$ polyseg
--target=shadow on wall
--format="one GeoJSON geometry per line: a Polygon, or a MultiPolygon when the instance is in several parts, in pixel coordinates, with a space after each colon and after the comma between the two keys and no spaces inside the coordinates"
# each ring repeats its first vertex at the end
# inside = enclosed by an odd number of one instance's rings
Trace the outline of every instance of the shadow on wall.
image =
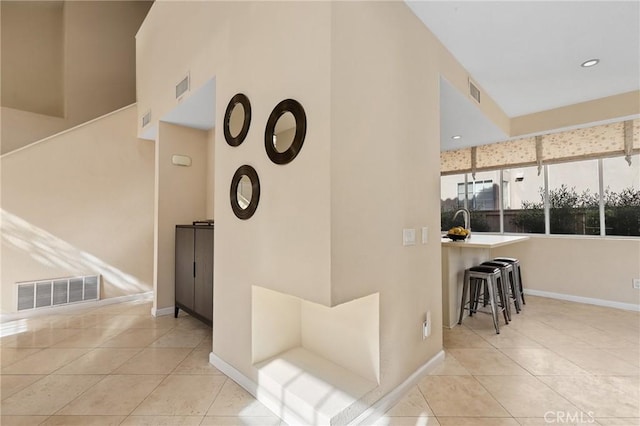
{"type": "Polygon", "coordinates": [[[96,257],[71,245],[65,241],[5,210],[0,208],[0,229],[2,246],[10,247],[27,254],[37,262],[47,267],[64,269],[72,273],[99,273],[110,285],[127,292],[125,294],[144,292],[149,291],[149,286],[135,277],[120,270],[108,264],[96,257]]]}

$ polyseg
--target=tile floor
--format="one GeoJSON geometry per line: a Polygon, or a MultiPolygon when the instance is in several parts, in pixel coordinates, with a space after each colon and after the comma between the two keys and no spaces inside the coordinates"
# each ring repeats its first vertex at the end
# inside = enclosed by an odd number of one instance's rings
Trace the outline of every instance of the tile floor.
{"type": "MultiPolygon", "coordinates": [[[[151,318],[149,302],[129,302],[85,311],[75,311],[62,315],[50,315],[2,324],[0,385],[2,425],[239,425],[265,426],[284,424],[241,388],[208,363],[212,330],[190,316],[151,318]]],[[[402,400],[374,424],[382,426],[485,425],[489,426],[571,424],[608,425],[640,425],[640,313],[533,297],[529,297],[524,310],[496,336],[488,314],[465,319],[463,325],[444,332],[445,362],[411,389],[402,400]]]]}

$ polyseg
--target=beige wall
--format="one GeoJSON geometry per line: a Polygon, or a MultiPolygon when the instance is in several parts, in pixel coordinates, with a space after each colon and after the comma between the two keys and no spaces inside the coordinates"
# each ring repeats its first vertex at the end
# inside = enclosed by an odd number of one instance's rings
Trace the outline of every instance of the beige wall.
{"type": "Polygon", "coordinates": [[[190,224],[194,221],[206,219],[206,188],[208,132],[161,122],[155,145],[155,224],[154,249],[154,310],[174,307],[175,271],[175,226],[179,224],[190,224]],[[191,157],[192,163],[189,167],[179,166],[172,164],[172,155],[183,155],[191,157]]]}
{"type": "Polygon", "coordinates": [[[153,265],[153,143],[137,139],[135,129],[136,107],[130,106],[94,122],[59,135],[25,149],[1,156],[2,255],[1,259],[2,312],[15,312],[14,288],[16,282],[84,274],[101,274],[103,278],[102,298],[141,293],[152,289],[153,265]]]}
{"type": "Polygon", "coordinates": [[[135,34],[152,3],[147,1],[76,1],[54,2],[8,2],[2,1],[2,103],[3,109],[2,154],[135,102],[135,34]],[[22,110],[22,114],[4,108],[22,110]]]}
{"type": "Polygon", "coordinates": [[[632,278],[640,278],[640,241],[636,239],[609,238],[603,239],[599,238],[543,237],[533,236],[527,242],[492,250],[492,256],[517,257],[521,262],[524,284],[527,289],[636,305],[640,305],[640,291],[632,288],[632,278]]]}
{"type": "Polygon", "coordinates": [[[2,1],[1,6],[2,14],[1,27],[1,51],[3,67],[2,72],[2,106],[42,114],[60,117],[64,116],[64,80],[63,75],[64,59],[63,40],[64,36],[63,1],[2,1]]]}
{"type": "MultiPolygon", "coordinates": [[[[337,304],[375,292],[380,292],[380,366],[382,380],[378,395],[391,390],[441,349],[441,298],[440,275],[439,206],[436,200],[439,196],[439,71],[437,59],[441,45],[403,3],[386,3],[346,2],[334,4],[332,12],[332,38],[331,229],[332,303],[337,304]],[[402,243],[402,228],[417,229],[418,245],[404,247],[402,243]],[[428,310],[434,319],[432,336],[423,342],[421,325],[428,310]],[[423,225],[431,229],[431,238],[425,246],[419,242],[423,225]],[[387,52],[381,61],[380,52],[387,52]]],[[[369,396],[370,403],[376,400],[375,394],[369,396]]]]}

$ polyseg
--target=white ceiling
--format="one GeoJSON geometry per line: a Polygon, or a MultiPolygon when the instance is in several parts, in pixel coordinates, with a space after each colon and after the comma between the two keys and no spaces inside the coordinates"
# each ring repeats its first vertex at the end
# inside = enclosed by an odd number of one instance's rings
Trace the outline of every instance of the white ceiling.
{"type": "MultiPolygon", "coordinates": [[[[494,99],[508,116],[513,117],[640,89],[640,1],[630,1],[407,1],[408,5],[465,68],[490,97],[494,99]],[[592,68],[581,68],[580,64],[590,58],[599,58],[601,63],[592,68]]],[[[441,142],[443,149],[452,149],[451,134],[445,132],[445,123],[466,123],[471,120],[461,112],[469,110],[464,103],[454,107],[456,102],[472,103],[464,96],[459,99],[443,99],[442,107],[458,116],[452,117],[443,111],[443,128],[441,142]]],[[[473,135],[465,134],[456,146],[494,142],[495,135],[490,132],[485,135],[479,130],[473,135]]],[[[443,98],[452,95],[446,87],[442,92],[443,98]]]]}

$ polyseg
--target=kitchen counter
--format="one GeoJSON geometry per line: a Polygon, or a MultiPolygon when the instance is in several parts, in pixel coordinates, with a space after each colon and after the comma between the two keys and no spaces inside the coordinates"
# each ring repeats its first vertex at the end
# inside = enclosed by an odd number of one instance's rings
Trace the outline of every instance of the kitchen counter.
{"type": "Polygon", "coordinates": [[[460,241],[454,241],[444,237],[441,238],[442,247],[472,248],[494,248],[523,241],[528,240],[529,236],[516,236],[494,235],[482,235],[472,234],[470,238],[460,241]]]}
{"type": "Polygon", "coordinates": [[[511,244],[524,242],[530,238],[526,236],[483,235],[472,234],[470,239],[459,241],[453,241],[445,237],[441,238],[442,254],[442,287],[443,309],[443,326],[451,328],[458,324],[460,300],[462,292],[462,284],[465,270],[470,267],[475,266],[485,261],[492,259],[491,249],[511,244]]]}

